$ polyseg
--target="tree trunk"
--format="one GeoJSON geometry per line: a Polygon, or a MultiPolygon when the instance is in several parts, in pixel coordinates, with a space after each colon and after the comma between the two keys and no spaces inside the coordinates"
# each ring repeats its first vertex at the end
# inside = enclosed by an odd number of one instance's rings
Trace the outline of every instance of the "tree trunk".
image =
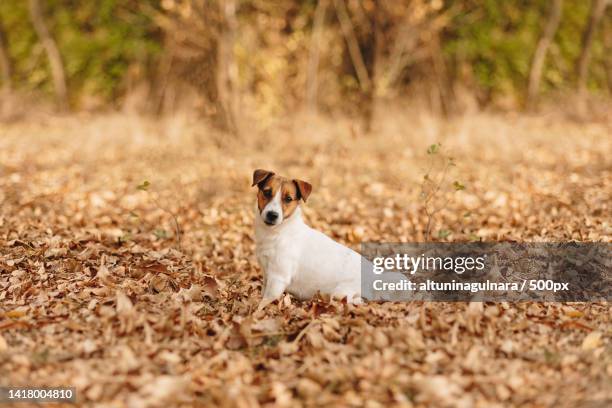
{"type": "Polygon", "coordinates": [[[12,66],[9,53],[8,52],[8,43],[4,29],[0,21],[0,79],[2,83],[2,91],[9,92],[12,88],[12,66]]]}
{"type": "Polygon", "coordinates": [[[238,68],[235,59],[233,50],[237,28],[236,9],[236,4],[235,0],[226,0],[220,2],[222,21],[220,29],[220,38],[218,52],[218,83],[217,81],[219,103],[226,129],[235,135],[239,132],[237,120],[238,109],[238,97],[236,88],[238,81],[238,68]]]}
{"type": "Polygon", "coordinates": [[[530,70],[527,97],[527,107],[532,108],[536,102],[541,80],[545,59],[559,25],[561,19],[563,0],[554,0],[552,3],[546,26],[542,35],[538,42],[533,58],[530,70]]]}
{"type": "Polygon", "coordinates": [[[316,111],[317,107],[318,75],[318,71],[320,56],[320,45],[324,22],[329,0],[319,0],[316,7],[314,17],[311,43],[309,53],[307,80],[307,87],[306,91],[307,95],[307,107],[312,111],[316,111]]]}
{"type": "Polygon", "coordinates": [[[368,91],[371,85],[368,73],[352,23],[345,4],[344,0],[335,0],[334,3],[343,35],[347,43],[348,50],[362,91],[368,91]]]}
{"type": "Polygon", "coordinates": [[[438,99],[437,111],[444,116],[448,116],[450,112],[450,100],[449,89],[447,82],[448,75],[446,66],[443,55],[441,40],[439,35],[435,35],[430,42],[430,48],[432,64],[432,70],[434,75],[436,88],[436,99],[438,99]]]}
{"type": "Polygon", "coordinates": [[[380,3],[375,2],[373,9],[368,15],[370,26],[369,33],[363,42],[364,50],[364,59],[369,80],[369,85],[364,91],[362,112],[363,110],[363,124],[365,133],[370,133],[375,117],[377,91],[375,82],[379,68],[376,63],[380,62],[383,41],[381,28],[382,18],[382,7],[380,3]]]}
{"type": "Polygon", "coordinates": [[[597,28],[603,16],[607,4],[607,0],[592,0],[590,15],[586,26],[583,32],[581,46],[581,51],[576,64],[577,78],[577,85],[580,96],[581,95],[585,94],[588,75],[588,68],[590,60],[590,52],[597,28]]]}
{"type": "Polygon", "coordinates": [[[37,35],[43,46],[49,60],[57,101],[61,110],[67,109],[67,92],[66,77],[64,67],[59,50],[55,41],[51,35],[45,21],[39,0],[29,0],[29,7],[30,17],[37,35]]]}
{"type": "MultiPolygon", "coordinates": [[[[612,19],[604,20],[604,55],[612,55],[612,19]]],[[[610,61],[610,58],[604,58],[604,67],[606,74],[606,78],[608,90],[609,93],[612,94],[612,61],[610,61]]]]}

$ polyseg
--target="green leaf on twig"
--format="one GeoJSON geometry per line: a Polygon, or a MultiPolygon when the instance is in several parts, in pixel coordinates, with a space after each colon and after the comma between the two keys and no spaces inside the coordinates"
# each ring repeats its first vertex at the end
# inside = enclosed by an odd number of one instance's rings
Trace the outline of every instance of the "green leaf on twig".
{"type": "Polygon", "coordinates": [[[451,231],[443,229],[438,232],[438,238],[443,239],[447,237],[451,234],[451,231]]]}
{"type": "Polygon", "coordinates": [[[429,146],[427,150],[427,154],[432,155],[438,153],[440,149],[441,145],[441,143],[437,143],[429,146]]]}
{"type": "Polygon", "coordinates": [[[168,238],[169,235],[167,231],[163,229],[155,229],[153,233],[159,239],[164,239],[168,238]]]}
{"type": "Polygon", "coordinates": [[[456,191],[465,190],[465,185],[458,181],[454,181],[453,186],[456,191]]]}
{"type": "Polygon", "coordinates": [[[148,191],[149,185],[150,187],[150,182],[146,180],[142,182],[144,183],[137,186],[137,189],[143,191],[148,191]]]}

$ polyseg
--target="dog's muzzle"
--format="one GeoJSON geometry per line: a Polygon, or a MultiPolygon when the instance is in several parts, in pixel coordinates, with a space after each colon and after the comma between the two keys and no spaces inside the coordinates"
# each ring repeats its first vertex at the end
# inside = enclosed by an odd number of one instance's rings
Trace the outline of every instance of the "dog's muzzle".
{"type": "Polygon", "coordinates": [[[279,215],[278,212],[272,211],[267,211],[264,218],[264,222],[268,225],[276,225],[277,220],[279,219],[279,215]]]}

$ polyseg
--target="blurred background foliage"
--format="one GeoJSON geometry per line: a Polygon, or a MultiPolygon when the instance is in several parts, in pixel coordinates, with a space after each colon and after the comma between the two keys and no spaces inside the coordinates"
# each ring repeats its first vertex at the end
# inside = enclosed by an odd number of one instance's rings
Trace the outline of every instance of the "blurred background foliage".
{"type": "MultiPolygon", "coordinates": [[[[71,92],[75,98],[82,93],[100,96],[109,101],[120,96],[125,90],[125,79],[129,69],[149,69],[161,52],[161,33],[147,14],[143,13],[140,1],[112,0],[86,1],[72,0],[41,0],[49,28],[59,48],[64,64],[71,92]]],[[[28,2],[24,0],[1,0],[0,5],[0,21],[4,29],[13,66],[13,81],[17,87],[32,90],[37,89],[52,92],[52,81],[48,63],[28,15],[28,2]]]]}
{"type": "MultiPolygon", "coordinates": [[[[158,112],[188,106],[233,129],[237,111],[253,113],[257,117],[274,117],[304,106],[324,111],[339,110],[370,117],[374,99],[422,97],[434,109],[447,113],[471,106],[481,107],[491,105],[512,108],[524,107],[533,56],[548,20],[552,1],[542,0],[405,0],[302,0],[39,0],[42,14],[61,56],[68,90],[68,105],[73,109],[127,105],[143,111],[158,112]]],[[[53,93],[54,79],[41,39],[33,26],[29,8],[33,0],[0,0],[0,29],[3,33],[8,63],[12,66],[6,79],[13,91],[53,93]]],[[[595,3],[602,0],[560,0],[561,19],[548,48],[538,88],[543,95],[576,90],[577,62],[584,47],[583,37],[595,3]]],[[[593,34],[586,86],[591,93],[609,96],[612,88],[612,7],[607,7],[593,34]]]]}
{"type": "MultiPolygon", "coordinates": [[[[456,63],[469,65],[475,84],[479,91],[487,95],[487,101],[493,95],[508,94],[520,95],[527,86],[528,75],[533,54],[537,43],[543,29],[551,1],[521,1],[470,0],[457,2],[459,8],[446,32],[445,56],[456,63]]],[[[580,53],[582,33],[587,23],[591,1],[577,1],[563,2],[561,22],[552,44],[544,70],[542,86],[547,90],[562,89],[571,89],[576,81],[574,65],[580,53]]],[[[598,39],[594,42],[589,85],[591,90],[608,90],[608,80],[604,62],[606,57],[610,60],[612,48],[608,49],[607,56],[604,49],[604,30],[600,30],[598,39]]],[[[611,30],[609,10],[604,29],[611,30]]]]}

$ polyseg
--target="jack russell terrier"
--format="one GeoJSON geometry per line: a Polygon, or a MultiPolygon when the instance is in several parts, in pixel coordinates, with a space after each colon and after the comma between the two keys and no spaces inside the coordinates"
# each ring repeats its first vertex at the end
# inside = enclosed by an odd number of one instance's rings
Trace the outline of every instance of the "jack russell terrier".
{"type": "MultiPolygon", "coordinates": [[[[256,256],[264,274],[263,291],[263,298],[258,308],[260,310],[287,291],[300,300],[309,299],[318,292],[339,298],[346,297],[348,302],[357,304],[362,302],[361,283],[361,256],[356,252],[336,242],[322,233],[313,229],[304,223],[299,200],[306,202],[312,190],[311,184],[301,180],[282,177],[270,171],[258,169],[253,172],[253,185],[258,187],[255,223],[256,256]]],[[[363,298],[372,298],[364,294],[363,298]]]]}

